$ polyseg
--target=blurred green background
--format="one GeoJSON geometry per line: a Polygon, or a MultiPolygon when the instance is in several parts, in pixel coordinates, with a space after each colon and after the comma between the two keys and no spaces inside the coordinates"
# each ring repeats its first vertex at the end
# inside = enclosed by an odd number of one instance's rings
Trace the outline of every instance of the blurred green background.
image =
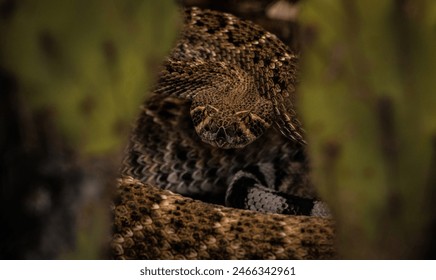
{"type": "Polygon", "coordinates": [[[122,150],[127,141],[131,126],[150,87],[158,72],[158,66],[174,42],[180,22],[178,10],[172,1],[115,0],[65,1],[21,1],[1,0],[0,5],[0,23],[1,131],[0,135],[1,159],[0,254],[2,258],[99,258],[108,256],[105,251],[109,240],[110,228],[109,205],[122,150]]]}

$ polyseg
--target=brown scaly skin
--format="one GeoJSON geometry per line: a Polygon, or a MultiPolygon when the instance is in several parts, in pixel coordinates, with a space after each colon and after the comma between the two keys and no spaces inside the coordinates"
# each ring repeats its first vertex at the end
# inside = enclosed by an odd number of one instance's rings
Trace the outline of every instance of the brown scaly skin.
{"type": "MultiPolygon", "coordinates": [[[[334,257],[333,225],[331,219],[303,216],[292,216],[268,214],[219,206],[212,203],[223,203],[226,188],[233,183],[238,171],[249,170],[264,178],[264,186],[287,194],[309,199],[318,199],[308,176],[309,166],[305,154],[303,134],[293,104],[295,92],[297,56],[293,55],[275,36],[252,24],[228,14],[193,8],[186,11],[184,31],[177,45],[166,62],[159,81],[151,96],[145,103],[132,135],[125,159],[114,210],[114,236],[112,244],[114,258],[142,259],[326,259],[334,257]],[[254,113],[266,123],[260,136],[243,147],[224,149],[212,145],[201,136],[202,122],[190,119],[210,101],[222,100],[230,105],[212,104],[219,110],[224,110],[242,100],[237,110],[244,110],[247,103],[256,100],[257,104],[267,101],[273,106],[272,114],[254,113]],[[199,94],[206,94],[205,98],[199,98],[199,94]],[[205,201],[194,200],[188,196],[205,201]],[[163,189],[179,193],[175,194],[163,189]]],[[[237,118],[229,121],[238,123],[237,118]]],[[[242,127],[250,126],[246,122],[242,127]]]]}
{"type": "Polygon", "coordinates": [[[127,259],[329,259],[335,257],[333,223],[330,219],[302,216],[292,216],[273,214],[263,214],[252,211],[228,208],[195,200],[147,185],[130,177],[125,177],[119,181],[118,191],[120,195],[115,204],[114,212],[115,216],[114,233],[112,244],[112,250],[114,258],[127,259]]]}

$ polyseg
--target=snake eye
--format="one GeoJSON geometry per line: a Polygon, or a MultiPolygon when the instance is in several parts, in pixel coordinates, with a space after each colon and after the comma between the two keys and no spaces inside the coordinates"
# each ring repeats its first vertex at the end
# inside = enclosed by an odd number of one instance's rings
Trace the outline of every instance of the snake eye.
{"type": "Polygon", "coordinates": [[[247,115],[243,117],[243,121],[246,123],[249,123],[251,120],[251,116],[252,115],[248,114],[247,115]]]}
{"type": "Polygon", "coordinates": [[[250,112],[248,111],[241,111],[234,114],[239,117],[244,123],[249,122],[251,118],[250,116],[250,112]]]}
{"type": "Polygon", "coordinates": [[[207,116],[212,116],[218,112],[220,111],[216,108],[210,105],[206,105],[206,109],[205,107],[204,111],[207,116]]]}
{"type": "Polygon", "coordinates": [[[250,115],[249,118],[250,118],[248,122],[245,122],[247,126],[247,127],[255,137],[258,137],[263,134],[268,127],[267,123],[262,119],[259,117],[254,115],[250,115]]]}
{"type": "Polygon", "coordinates": [[[205,113],[205,110],[204,110],[197,108],[193,110],[191,110],[191,118],[193,122],[194,126],[197,126],[203,121],[205,113]]]}

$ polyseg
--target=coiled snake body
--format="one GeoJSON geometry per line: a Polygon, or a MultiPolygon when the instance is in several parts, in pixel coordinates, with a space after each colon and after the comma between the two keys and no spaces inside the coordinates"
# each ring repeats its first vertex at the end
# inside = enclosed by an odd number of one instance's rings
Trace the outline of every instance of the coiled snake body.
{"type": "Polygon", "coordinates": [[[279,39],[252,23],[241,20],[232,15],[213,11],[192,8],[185,11],[185,23],[181,37],[165,63],[164,68],[150,98],[145,103],[132,135],[125,159],[114,209],[115,220],[112,247],[116,258],[186,258],[190,259],[213,258],[329,258],[333,256],[333,231],[330,219],[312,216],[325,216],[329,213],[323,203],[315,201],[316,196],[308,176],[308,163],[305,155],[303,134],[294,107],[297,59],[279,39]]]}

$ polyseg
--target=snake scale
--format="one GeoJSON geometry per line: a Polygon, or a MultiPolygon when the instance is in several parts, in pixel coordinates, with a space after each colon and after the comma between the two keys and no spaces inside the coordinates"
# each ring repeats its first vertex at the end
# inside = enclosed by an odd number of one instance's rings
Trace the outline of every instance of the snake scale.
{"type": "Polygon", "coordinates": [[[309,166],[305,151],[304,135],[294,107],[298,57],[287,48],[277,37],[251,22],[242,20],[230,14],[196,8],[185,9],[184,24],[180,38],[164,64],[157,83],[142,109],[131,136],[124,161],[114,204],[114,231],[111,245],[113,258],[132,259],[322,259],[335,257],[333,223],[324,204],[317,201],[316,194],[308,176],[309,166]]]}

